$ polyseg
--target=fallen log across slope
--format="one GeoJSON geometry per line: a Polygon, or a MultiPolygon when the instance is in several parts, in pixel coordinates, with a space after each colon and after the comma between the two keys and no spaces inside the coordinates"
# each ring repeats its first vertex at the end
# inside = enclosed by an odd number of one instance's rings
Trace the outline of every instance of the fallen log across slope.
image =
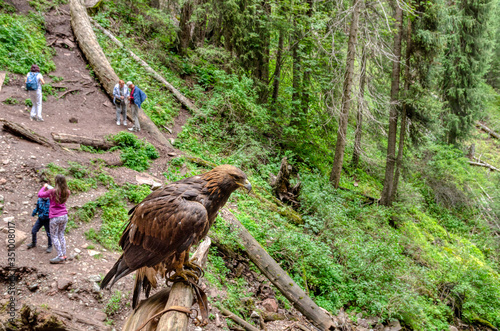
{"type": "MultiPolygon", "coordinates": [[[[118,83],[119,79],[109,63],[97,40],[91,25],[90,20],[85,8],[79,0],[70,0],[71,20],[71,24],[78,43],[80,47],[108,95],[112,97],[114,85],[118,83]]],[[[156,140],[165,146],[172,147],[170,143],[146,114],[141,110],[138,117],[141,125],[141,129],[147,132],[156,140]]]]}
{"type": "Polygon", "coordinates": [[[54,146],[44,137],[31,130],[26,129],[24,126],[17,123],[6,120],[7,119],[0,118],[0,122],[3,123],[3,129],[17,136],[20,136],[26,139],[44,146],[50,147],[54,148],[54,146]]]}
{"type": "Polygon", "coordinates": [[[225,220],[229,222],[233,230],[237,232],[247,254],[250,259],[259,269],[281,292],[300,312],[321,330],[334,330],[336,326],[332,318],[313,301],[293,280],[252,236],[230,211],[225,208],[221,210],[221,215],[225,220]]]}
{"type": "Polygon", "coordinates": [[[500,134],[499,134],[494,131],[478,121],[477,120],[476,125],[477,127],[491,135],[493,137],[497,139],[500,139],[500,134]]]}
{"type": "Polygon", "coordinates": [[[107,150],[117,145],[116,143],[103,139],[93,138],[77,135],[68,134],[62,133],[57,133],[51,132],[52,136],[54,140],[60,143],[75,143],[93,147],[99,149],[107,150]]]}
{"type": "Polygon", "coordinates": [[[103,27],[94,20],[90,18],[92,24],[96,27],[108,37],[112,41],[119,47],[123,49],[129,53],[131,57],[135,59],[140,65],[158,81],[164,85],[179,101],[184,106],[195,114],[200,114],[200,113],[196,106],[187,98],[183,95],[172,85],[163,77],[160,75],[142,59],[134,53],[128,49],[109,31],[103,27]]]}

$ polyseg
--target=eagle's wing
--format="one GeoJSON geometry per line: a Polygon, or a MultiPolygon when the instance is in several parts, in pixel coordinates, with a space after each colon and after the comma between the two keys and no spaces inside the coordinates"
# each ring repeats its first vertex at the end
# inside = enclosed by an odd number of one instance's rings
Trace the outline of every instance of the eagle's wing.
{"type": "Polygon", "coordinates": [[[130,270],[135,270],[144,266],[152,267],[169,257],[180,254],[193,244],[198,242],[209,225],[207,211],[203,205],[197,201],[187,200],[194,197],[195,192],[185,191],[181,196],[173,197],[160,196],[148,199],[136,206],[130,218],[130,222],[120,240],[120,244],[124,251],[123,256],[130,270]]]}

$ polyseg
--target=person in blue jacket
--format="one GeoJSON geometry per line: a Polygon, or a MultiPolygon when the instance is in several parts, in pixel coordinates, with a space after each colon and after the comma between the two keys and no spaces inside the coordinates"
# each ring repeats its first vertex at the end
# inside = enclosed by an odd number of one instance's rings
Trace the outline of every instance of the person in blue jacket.
{"type": "Polygon", "coordinates": [[[37,239],[37,233],[41,228],[43,226],[46,232],[48,239],[48,247],[46,251],[48,253],[52,253],[52,244],[49,225],[50,221],[49,216],[49,206],[50,202],[48,198],[38,198],[36,206],[32,213],[33,218],[38,214],[38,217],[31,231],[32,235],[32,242],[26,246],[29,249],[36,247],[37,239]]]}
{"type": "Polygon", "coordinates": [[[126,82],[130,92],[128,99],[130,100],[130,106],[132,118],[134,123],[133,127],[129,128],[130,131],[134,131],[136,132],[140,131],[140,124],[138,118],[139,112],[141,108],[141,104],[145,101],[147,97],[145,93],[140,89],[134,85],[131,81],[126,82]]]}

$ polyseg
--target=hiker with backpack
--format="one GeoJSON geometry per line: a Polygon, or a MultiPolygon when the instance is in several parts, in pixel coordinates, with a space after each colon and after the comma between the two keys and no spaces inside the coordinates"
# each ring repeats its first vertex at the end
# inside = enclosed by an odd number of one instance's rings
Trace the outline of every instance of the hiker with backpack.
{"type": "Polygon", "coordinates": [[[29,93],[30,98],[32,103],[32,107],[30,115],[31,120],[39,121],[43,121],[42,114],[42,86],[45,82],[42,75],[41,75],[39,66],[34,63],[31,67],[30,71],[27,75],[25,83],[26,83],[26,88],[29,93]]]}

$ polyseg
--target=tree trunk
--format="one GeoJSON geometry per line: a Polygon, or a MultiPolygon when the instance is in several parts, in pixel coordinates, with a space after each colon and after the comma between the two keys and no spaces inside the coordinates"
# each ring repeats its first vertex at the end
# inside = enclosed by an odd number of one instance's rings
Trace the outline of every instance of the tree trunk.
{"type": "Polygon", "coordinates": [[[61,143],[75,143],[93,147],[99,149],[107,150],[117,145],[113,142],[107,141],[103,139],[99,139],[82,136],[62,133],[51,133],[54,140],[61,143]]]}
{"type": "Polygon", "coordinates": [[[343,161],[346,142],[346,136],[349,111],[351,103],[351,90],[353,82],[354,68],[358,28],[359,13],[362,0],[353,0],[353,13],[349,35],[345,77],[343,87],[343,91],[341,111],[339,118],[339,123],[334,160],[332,170],[330,176],[330,180],[336,189],[339,185],[343,161]]]}
{"type": "MultiPolygon", "coordinates": [[[[390,204],[394,201],[397,193],[402,163],[406,133],[407,119],[407,104],[405,99],[402,109],[400,129],[399,140],[398,153],[396,161],[396,168],[395,172],[394,181],[391,193],[390,204]]],[[[410,80],[410,58],[412,50],[411,39],[411,19],[408,19],[407,33],[406,54],[405,69],[404,76],[405,80],[404,87],[404,95],[406,99],[408,93],[410,80]]]]}
{"type": "Polygon", "coordinates": [[[179,31],[178,35],[179,41],[179,53],[182,55],[186,55],[187,49],[191,41],[192,34],[193,24],[194,23],[190,22],[193,11],[195,5],[194,0],[187,0],[184,4],[181,9],[181,13],[179,25],[179,31]]]}
{"type": "Polygon", "coordinates": [[[365,45],[363,45],[362,52],[361,66],[360,81],[360,85],[358,106],[355,135],[354,149],[352,159],[352,165],[353,169],[357,169],[361,152],[361,145],[363,113],[363,109],[365,105],[364,93],[365,89],[366,75],[366,64],[367,60],[366,49],[365,45]]]}
{"type": "Polygon", "coordinates": [[[385,176],[383,189],[380,202],[383,205],[389,206],[392,204],[391,197],[393,187],[395,160],[395,153],[398,117],[397,106],[399,93],[400,73],[401,46],[402,32],[402,27],[403,11],[397,3],[395,15],[396,25],[395,27],[397,31],[394,40],[394,54],[395,58],[393,63],[391,89],[390,112],[389,122],[388,145],[387,150],[385,176]]]}
{"type": "MultiPolygon", "coordinates": [[[[257,52],[256,65],[256,75],[255,75],[259,82],[258,86],[259,100],[260,104],[266,103],[268,97],[269,91],[269,69],[270,47],[270,31],[266,25],[257,29],[261,39],[260,48],[257,52]]],[[[267,0],[261,0],[261,6],[263,11],[268,18],[271,14],[271,9],[270,5],[267,0]]]]}
{"type": "MultiPolygon", "coordinates": [[[[306,115],[308,114],[311,90],[310,86],[311,68],[309,67],[303,68],[302,89],[301,104],[302,114],[306,115]]],[[[313,10],[313,0],[307,0],[308,5],[308,9],[305,15],[310,19],[312,18],[313,10]]],[[[310,41],[306,41],[306,48],[305,50],[306,56],[310,56],[312,47],[310,41]]]]}
{"type": "Polygon", "coordinates": [[[276,65],[274,73],[273,90],[271,103],[272,103],[275,108],[276,105],[279,92],[280,79],[281,75],[282,57],[282,53],[284,42],[284,34],[282,30],[279,31],[279,36],[278,47],[276,55],[276,65]]]}
{"type": "Polygon", "coordinates": [[[281,292],[300,312],[314,324],[322,330],[334,330],[333,321],[328,314],[317,305],[292,279],[266,251],[262,247],[236,218],[236,217],[224,207],[221,211],[221,216],[229,222],[234,230],[238,233],[246,252],[251,260],[259,269],[281,292]]]}
{"type": "MultiPolygon", "coordinates": [[[[75,35],[78,41],[80,47],[108,95],[112,97],[114,85],[118,82],[119,78],[110,65],[100,46],[94,33],[88,16],[85,7],[81,4],[79,0],[70,0],[71,20],[71,24],[75,35]]],[[[163,145],[171,147],[170,143],[154,124],[148,116],[141,110],[138,117],[143,130],[149,133],[152,137],[163,145]]]]}

